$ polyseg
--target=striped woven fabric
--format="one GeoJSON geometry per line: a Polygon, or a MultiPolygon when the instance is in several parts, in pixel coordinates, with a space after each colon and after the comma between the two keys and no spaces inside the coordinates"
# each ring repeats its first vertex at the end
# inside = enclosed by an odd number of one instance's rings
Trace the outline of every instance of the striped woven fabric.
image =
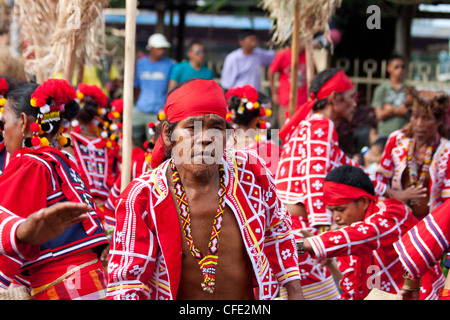
{"type": "Polygon", "coordinates": [[[440,260],[449,247],[450,231],[450,218],[447,211],[450,210],[450,202],[449,200],[428,215],[418,223],[398,241],[393,245],[398,254],[402,263],[411,276],[415,278],[421,277],[434,265],[440,260]]]}
{"type": "MultiPolygon", "coordinates": [[[[305,300],[335,300],[339,299],[340,295],[333,277],[329,275],[329,277],[322,281],[318,282],[308,285],[302,285],[302,290],[305,300]]],[[[282,301],[287,299],[287,292],[285,288],[281,286],[279,297],[282,301]]]]}
{"type": "Polygon", "coordinates": [[[67,278],[46,290],[39,292],[50,284],[47,284],[40,287],[34,288],[30,291],[34,300],[106,300],[106,286],[107,288],[106,272],[100,261],[97,263],[82,269],[80,272],[75,273],[67,278]]]}

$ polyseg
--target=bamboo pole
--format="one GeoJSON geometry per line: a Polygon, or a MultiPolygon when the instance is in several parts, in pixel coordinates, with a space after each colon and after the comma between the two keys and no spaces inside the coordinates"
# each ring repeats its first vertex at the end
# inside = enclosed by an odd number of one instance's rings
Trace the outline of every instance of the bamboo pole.
{"type": "Polygon", "coordinates": [[[289,112],[289,116],[292,116],[296,109],[298,92],[298,66],[299,44],[299,19],[300,5],[299,0],[296,0],[294,10],[294,20],[292,33],[291,50],[291,72],[290,79],[291,79],[289,107],[288,110],[289,112]]]}
{"type": "Polygon", "coordinates": [[[137,0],[126,0],[125,47],[124,80],[123,97],[124,101],[123,122],[122,160],[121,181],[121,190],[122,192],[131,180],[131,163],[132,141],[132,123],[133,93],[133,88],[135,64],[135,48],[136,26],[137,0]]]}
{"type": "MultiPolygon", "coordinates": [[[[305,45],[305,49],[306,69],[306,76],[307,92],[309,92],[310,85],[313,78],[315,74],[315,64],[313,56],[313,37],[311,36],[307,36],[309,37],[304,38],[305,45]]],[[[308,98],[309,100],[309,96],[308,94],[308,98]]]]}

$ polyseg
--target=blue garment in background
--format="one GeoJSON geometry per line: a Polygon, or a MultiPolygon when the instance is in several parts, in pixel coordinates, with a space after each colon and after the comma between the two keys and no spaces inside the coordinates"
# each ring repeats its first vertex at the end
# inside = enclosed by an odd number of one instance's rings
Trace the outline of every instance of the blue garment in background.
{"type": "Polygon", "coordinates": [[[157,113],[165,105],[169,80],[169,76],[174,63],[171,59],[164,57],[160,60],[154,62],[150,61],[149,57],[143,57],[137,61],[136,68],[134,87],[140,89],[140,93],[136,104],[136,108],[141,111],[147,113],[157,113]]]}

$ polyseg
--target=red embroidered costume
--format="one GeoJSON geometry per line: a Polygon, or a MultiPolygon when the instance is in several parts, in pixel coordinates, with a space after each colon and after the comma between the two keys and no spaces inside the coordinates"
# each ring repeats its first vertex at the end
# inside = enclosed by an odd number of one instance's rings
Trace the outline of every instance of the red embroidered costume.
{"type": "MultiPolygon", "coordinates": [[[[403,277],[404,269],[392,244],[396,241],[417,223],[417,218],[413,216],[411,210],[403,203],[395,199],[389,199],[383,202],[378,202],[372,212],[367,212],[364,220],[343,228],[337,231],[330,231],[308,239],[313,247],[315,255],[318,259],[329,257],[339,257],[340,264],[339,268],[343,273],[343,277],[339,283],[342,291],[341,298],[348,300],[362,300],[370,291],[368,285],[375,285],[381,290],[395,294],[399,293],[404,281],[403,277]]],[[[435,299],[438,287],[443,284],[444,279],[440,270],[431,270],[427,275],[428,280],[422,282],[423,287],[421,292],[420,299],[435,299]]]]}
{"type": "MultiPolygon", "coordinates": [[[[278,197],[283,203],[290,204],[303,203],[307,212],[307,218],[293,216],[293,229],[297,239],[304,238],[299,231],[305,229],[314,234],[318,233],[316,226],[323,225],[330,226],[332,222],[331,214],[326,210],[323,200],[323,186],[326,175],[332,170],[342,165],[358,165],[353,160],[347,157],[343,151],[339,148],[338,135],[333,121],[319,113],[310,113],[317,100],[326,99],[334,92],[342,93],[353,88],[352,81],[341,71],[339,71],[321,87],[317,94],[313,94],[312,99],[298,109],[281,129],[279,135],[284,142],[276,177],[276,185],[278,197]]],[[[299,266],[302,277],[302,287],[306,299],[338,299],[338,294],[331,273],[328,269],[319,266],[317,261],[307,254],[299,258],[299,266]]],[[[380,184],[376,186],[376,193],[384,193],[386,187],[380,184]]]]}
{"type": "MultiPolygon", "coordinates": [[[[105,228],[109,230],[114,229],[116,225],[115,210],[117,201],[121,191],[121,173],[119,173],[119,176],[116,180],[109,193],[107,201],[106,200],[104,208],[105,228]]],[[[145,152],[139,147],[137,147],[132,150],[131,159],[132,157],[131,174],[131,180],[140,176],[144,172],[150,169],[149,164],[145,159],[145,152]]]]}
{"type": "MultiPolygon", "coordinates": [[[[109,299],[175,299],[177,294],[181,264],[182,240],[178,215],[167,185],[166,172],[170,162],[166,161],[162,165],[134,180],[120,196],[116,212],[117,224],[110,253],[108,268],[109,279],[108,292],[109,299]]],[[[233,212],[240,226],[244,243],[253,266],[253,271],[259,287],[259,299],[272,299],[276,297],[280,284],[299,278],[295,245],[291,230],[291,221],[283,206],[276,196],[273,178],[268,174],[262,175],[260,170],[267,170],[253,151],[235,151],[226,152],[222,161],[225,172],[225,182],[226,188],[225,201],[233,212]]]]}
{"type": "MultiPolygon", "coordinates": [[[[397,130],[390,135],[387,142],[375,175],[376,179],[390,186],[394,190],[403,190],[402,183],[402,176],[407,168],[407,160],[408,150],[411,139],[406,136],[404,130],[397,130]]],[[[438,134],[437,138],[438,144],[432,158],[429,169],[430,184],[428,188],[430,197],[429,206],[430,212],[434,210],[447,199],[450,198],[450,167],[448,164],[450,157],[450,142],[446,139],[438,134]]]]}
{"type": "MultiPolygon", "coordinates": [[[[15,152],[6,170],[0,178],[0,204],[9,211],[14,212],[24,218],[40,209],[62,201],[87,203],[93,208],[97,208],[72,163],[63,154],[53,147],[41,147],[35,150],[24,148],[15,152]],[[29,201],[31,194],[33,201],[29,201]]],[[[19,259],[15,257],[1,256],[1,263],[0,286],[7,288],[15,277],[18,282],[32,288],[32,292],[56,279],[67,271],[68,266],[77,264],[85,259],[95,260],[103,247],[108,243],[96,211],[91,211],[89,219],[73,225],[56,238],[40,246],[40,254],[32,258],[25,256],[19,259]]],[[[104,298],[104,293],[100,286],[106,286],[104,274],[97,269],[102,269],[101,262],[96,262],[82,271],[95,273],[95,280],[91,279],[88,287],[84,286],[83,290],[79,294],[91,295],[92,299],[104,298]]],[[[62,287],[55,286],[53,295],[63,299],[77,298],[67,296],[69,291],[62,287]]],[[[50,299],[49,292],[45,292],[33,298],[38,299],[50,299]]]]}

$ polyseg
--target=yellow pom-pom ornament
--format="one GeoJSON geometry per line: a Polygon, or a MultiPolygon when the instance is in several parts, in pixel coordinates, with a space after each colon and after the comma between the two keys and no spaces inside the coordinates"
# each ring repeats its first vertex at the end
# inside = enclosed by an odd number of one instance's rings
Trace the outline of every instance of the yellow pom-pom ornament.
{"type": "Polygon", "coordinates": [[[77,92],[76,95],[77,97],[80,101],[84,99],[84,94],[81,92],[77,92]]]}
{"type": "Polygon", "coordinates": [[[49,146],[50,145],[48,139],[44,137],[40,139],[40,146],[45,147],[45,146],[49,146]]]}
{"type": "Polygon", "coordinates": [[[68,142],[67,136],[66,138],[64,135],[62,135],[58,138],[58,142],[61,146],[65,146],[68,142]]]}
{"type": "Polygon", "coordinates": [[[266,109],[265,111],[265,115],[269,117],[272,115],[272,110],[270,109],[266,109]]]}
{"type": "Polygon", "coordinates": [[[167,117],[165,113],[163,112],[162,112],[158,114],[158,120],[161,121],[167,120],[166,119],[167,117]]]}
{"type": "Polygon", "coordinates": [[[3,107],[5,104],[6,103],[6,99],[4,98],[0,98],[0,107],[3,107]]]}
{"type": "Polygon", "coordinates": [[[37,99],[33,98],[30,100],[30,105],[33,107],[37,107],[36,100],[37,99]]]}

